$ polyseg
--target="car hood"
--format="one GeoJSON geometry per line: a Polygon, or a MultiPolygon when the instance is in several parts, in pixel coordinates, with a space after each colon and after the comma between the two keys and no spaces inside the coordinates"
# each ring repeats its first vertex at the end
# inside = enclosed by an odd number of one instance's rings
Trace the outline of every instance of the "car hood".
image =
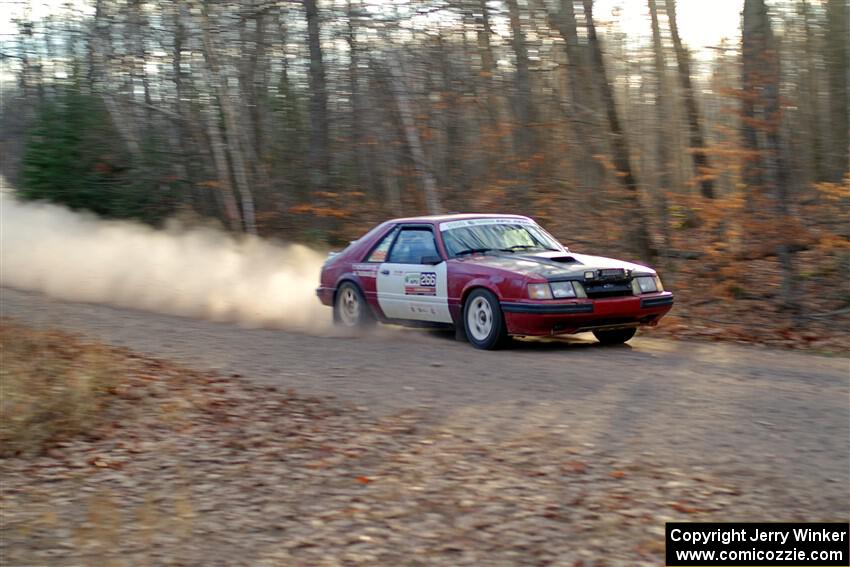
{"type": "Polygon", "coordinates": [[[581,279],[587,270],[619,268],[629,270],[636,274],[655,274],[654,270],[645,266],[611,258],[567,252],[555,251],[534,253],[490,253],[471,256],[462,260],[463,261],[498,269],[506,270],[526,276],[537,276],[547,279],[568,278],[575,277],[581,279]]]}

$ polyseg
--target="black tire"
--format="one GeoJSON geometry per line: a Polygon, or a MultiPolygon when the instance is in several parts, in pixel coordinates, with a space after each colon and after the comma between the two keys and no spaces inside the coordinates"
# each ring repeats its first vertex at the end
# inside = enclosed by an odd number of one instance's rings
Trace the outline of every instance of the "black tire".
{"type": "Polygon", "coordinates": [[[351,282],[343,282],[337,291],[334,303],[333,313],[334,323],[341,327],[349,329],[360,329],[370,326],[374,324],[374,319],[369,306],[358,286],[351,282]]]}
{"type": "Polygon", "coordinates": [[[493,293],[485,289],[476,289],[470,293],[465,302],[463,308],[462,322],[467,340],[477,349],[492,350],[502,347],[508,342],[507,330],[499,301],[493,293]]]}
{"type": "Polygon", "coordinates": [[[624,328],[626,329],[605,330],[593,331],[593,333],[600,343],[607,345],[611,345],[622,344],[633,338],[636,332],[636,328],[624,328]]]}

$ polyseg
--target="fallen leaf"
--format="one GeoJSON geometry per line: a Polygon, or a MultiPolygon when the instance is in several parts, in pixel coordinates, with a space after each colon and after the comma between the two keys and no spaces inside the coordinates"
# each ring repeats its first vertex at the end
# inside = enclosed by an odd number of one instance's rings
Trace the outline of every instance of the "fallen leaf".
{"type": "Polygon", "coordinates": [[[680,502],[675,502],[670,505],[673,509],[679,512],[688,514],[692,514],[698,511],[696,508],[692,507],[680,502]]]}

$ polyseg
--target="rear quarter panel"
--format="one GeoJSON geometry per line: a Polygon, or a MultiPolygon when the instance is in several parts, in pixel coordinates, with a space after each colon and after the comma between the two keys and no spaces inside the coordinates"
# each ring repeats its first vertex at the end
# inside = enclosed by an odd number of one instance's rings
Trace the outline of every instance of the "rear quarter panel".
{"type": "Polygon", "coordinates": [[[377,302],[375,286],[375,275],[379,264],[362,262],[371,249],[395,226],[391,223],[383,223],[369,232],[336,256],[331,259],[323,266],[320,277],[320,287],[336,290],[343,281],[349,280],[357,284],[363,292],[367,301],[376,313],[380,315],[380,310],[377,302]]]}

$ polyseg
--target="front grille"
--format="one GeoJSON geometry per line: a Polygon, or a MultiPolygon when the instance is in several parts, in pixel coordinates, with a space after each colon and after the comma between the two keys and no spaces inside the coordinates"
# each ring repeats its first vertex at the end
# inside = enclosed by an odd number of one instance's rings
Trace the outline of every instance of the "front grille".
{"type": "Polygon", "coordinates": [[[583,285],[585,289],[587,296],[594,299],[616,297],[629,296],[633,295],[632,287],[630,282],[589,282],[585,281],[583,285]]]}
{"type": "Polygon", "coordinates": [[[601,269],[597,270],[597,274],[600,279],[607,280],[616,280],[623,279],[626,275],[626,271],[621,268],[613,268],[611,269],[601,269]]]}

